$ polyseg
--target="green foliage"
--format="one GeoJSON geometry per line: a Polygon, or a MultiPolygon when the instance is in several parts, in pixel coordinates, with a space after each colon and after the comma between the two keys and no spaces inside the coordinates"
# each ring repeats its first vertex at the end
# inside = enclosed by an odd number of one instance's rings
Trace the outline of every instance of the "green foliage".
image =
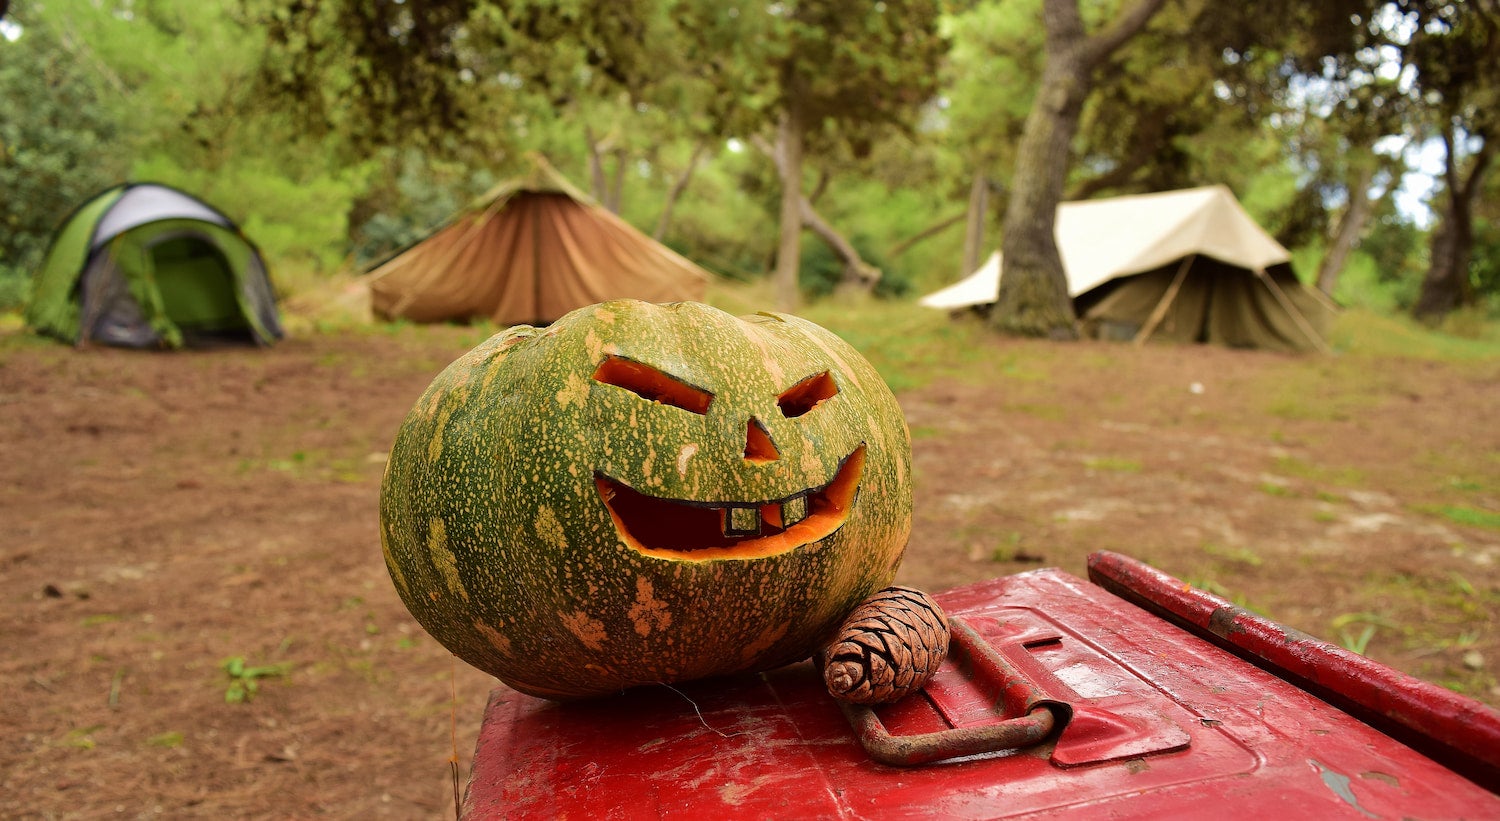
{"type": "Polygon", "coordinates": [[[1031,105],[1041,68],[1042,32],[1039,0],[1004,3],[976,3],[942,20],[942,32],[953,41],[948,60],[943,64],[946,105],[942,111],[945,136],[966,162],[956,170],[964,174],[982,170],[998,180],[1008,179],[1014,160],[1014,148],[1031,105]]]}
{"type": "MultiPolygon", "coordinates": [[[[799,285],[804,296],[815,299],[828,296],[833,293],[843,277],[845,266],[843,260],[824,242],[813,240],[802,244],[799,285]]],[[[879,254],[872,249],[870,241],[860,235],[850,240],[864,261],[882,269],[883,276],[876,284],[873,292],[877,297],[888,298],[901,297],[910,291],[910,283],[899,272],[886,266],[879,254]]]]}
{"type": "Polygon", "coordinates": [[[18,17],[26,31],[14,42],[0,36],[0,119],[0,247],[0,310],[19,308],[29,297],[31,276],[40,263],[53,232],[76,205],[117,181],[125,167],[113,145],[119,133],[110,111],[79,61],[67,52],[48,28],[27,17],[18,17]]]}
{"type": "Polygon", "coordinates": [[[485,169],[469,170],[461,164],[437,160],[414,148],[388,156],[382,180],[371,186],[367,194],[355,204],[355,214],[369,214],[351,229],[351,243],[356,266],[362,268],[388,256],[425,236],[499,181],[493,173],[485,169]]]}
{"type": "MultiPolygon", "coordinates": [[[[284,292],[288,270],[312,289],[348,262],[362,268],[416,239],[513,167],[524,150],[543,150],[577,183],[587,182],[591,151],[622,181],[621,214],[649,233],[696,145],[711,146],[675,209],[666,241],[686,256],[735,278],[761,277],[775,256],[779,183],[762,153],[725,147],[770,136],[780,113],[794,101],[808,120],[807,185],[829,176],[817,210],[886,272],[882,293],[933,289],[957,277],[962,224],[891,256],[898,242],[962,211],[976,171],[998,183],[990,223],[1003,210],[1004,188],[1043,62],[1042,0],[881,3],[858,15],[836,0],[757,5],[739,0],[520,0],[504,3],[440,0],[428,4],[252,0],[230,5],[181,0],[51,0],[12,4],[24,36],[0,46],[0,310],[21,304],[52,228],[85,197],[126,177],[161,180],[199,195],[237,220],[266,255],[284,292]]],[[[1097,91],[1085,109],[1069,179],[1073,192],[1095,195],[1218,182],[1228,184],[1267,230],[1299,245],[1297,268],[1310,275],[1338,203],[1372,140],[1386,134],[1418,141],[1446,116],[1474,135],[1491,134],[1495,75],[1467,68],[1493,65],[1480,28],[1469,8],[1422,0],[1401,7],[1429,25],[1405,49],[1421,73],[1410,93],[1373,81],[1371,49],[1395,37],[1377,25],[1349,26],[1351,13],[1367,21],[1378,0],[1274,1],[1244,8],[1198,0],[1171,2],[1096,73],[1097,91]]],[[[1340,303],[1380,314],[1410,309],[1427,266],[1428,232],[1393,210],[1386,198],[1333,294],[1340,303]]],[[[1445,336],[1488,345],[1500,298],[1500,237],[1496,173],[1474,197],[1475,246],[1468,277],[1478,304],[1444,324],[1445,336]]],[[[828,292],[838,265],[808,236],[808,292],[828,292]]],[[[1095,32],[1129,2],[1081,2],[1085,26],[1095,32]]],[[[1381,346],[1429,345],[1403,334],[1381,346]]]]}
{"type": "Polygon", "coordinates": [[[252,700],[259,690],[258,679],[286,676],[290,672],[293,666],[289,663],[253,666],[248,664],[243,657],[236,656],[224,660],[221,664],[221,668],[230,679],[225,692],[225,703],[244,703],[252,700]]]}
{"type": "Polygon", "coordinates": [[[160,154],[140,160],[136,165],[138,178],[164,182],[194,193],[230,216],[267,257],[282,264],[307,265],[326,272],[336,268],[345,254],[348,232],[347,216],[356,197],[364,186],[364,168],[348,168],[336,174],[313,172],[299,176],[286,163],[271,157],[245,157],[218,169],[182,165],[178,159],[160,154]]]}

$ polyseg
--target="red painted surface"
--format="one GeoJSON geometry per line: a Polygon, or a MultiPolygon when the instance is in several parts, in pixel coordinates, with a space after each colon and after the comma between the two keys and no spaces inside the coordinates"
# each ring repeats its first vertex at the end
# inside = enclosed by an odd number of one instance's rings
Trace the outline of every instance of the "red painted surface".
{"type": "Polygon", "coordinates": [[[1120,554],[1099,551],[1088,558],[1090,579],[1111,592],[1227,648],[1412,745],[1481,784],[1500,786],[1500,712],[1472,699],[1392,669],[1340,647],[1271,621],[1120,554]]]}
{"type": "Polygon", "coordinates": [[[468,818],[691,819],[985,819],[1033,816],[1091,818],[1500,818],[1500,797],[1265,670],[1066,573],[1046,569],[949,591],[936,597],[1005,662],[997,666],[962,648],[922,693],[879,710],[880,724],[894,735],[913,735],[996,725],[1021,708],[1059,710],[1066,725],[1031,747],[916,766],[892,767],[872,760],[808,662],[757,675],[638,690],[588,702],[552,703],[496,688],[486,711],[464,809],[468,818]]]}

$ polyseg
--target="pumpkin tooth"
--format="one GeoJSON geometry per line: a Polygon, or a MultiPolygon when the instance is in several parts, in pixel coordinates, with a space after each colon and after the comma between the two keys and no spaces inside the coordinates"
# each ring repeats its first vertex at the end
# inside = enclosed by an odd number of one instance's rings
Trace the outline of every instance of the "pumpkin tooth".
{"type": "Polygon", "coordinates": [[[806,494],[799,494],[781,503],[780,507],[781,527],[790,527],[806,518],[808,510],[808,500],[806,494]]]}
{"type": "Polygon", "coordinates": [[[760,534],[761,524],[759,507],[730,506],[726,508],[725,515],[723,519],[723,535],[740,537],[747,536],[755,536],[760,534]]]}

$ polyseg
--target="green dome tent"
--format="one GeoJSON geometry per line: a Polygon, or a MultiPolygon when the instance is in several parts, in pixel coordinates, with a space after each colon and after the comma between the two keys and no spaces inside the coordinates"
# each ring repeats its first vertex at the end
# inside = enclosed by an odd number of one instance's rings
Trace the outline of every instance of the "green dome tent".
{"type": "Polygon", "coordinates": [[[179,347],[214,340],[244,340],[267,346],[284,336],[265,266],[256,248],[227,217],[194,197],[164,185],[143,183],[113,186],[79,207],[58,229],[34,281],[33,295],[25,317],[34,330],[79,345],[98,343],[131,347],[179,347]]]}

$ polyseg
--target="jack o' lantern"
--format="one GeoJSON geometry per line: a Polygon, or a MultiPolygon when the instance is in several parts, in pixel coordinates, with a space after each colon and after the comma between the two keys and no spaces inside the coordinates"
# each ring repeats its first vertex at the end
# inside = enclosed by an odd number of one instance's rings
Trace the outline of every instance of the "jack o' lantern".
{"type": "Polygon", "coordinates": [[[425,629],[460,658],[525,693],[559,699],[602,694],[633,686],[771,668],[813,655],[863,599],[891,582],[904,550],[911,523],[910,438],[896,399],[871,365],[837,336],[799,317],[767,314],[738,318],[702,304],[613,301],[574,311],[543,330],[522,325],[501,332],[451,364],[416,403],[400,429],[388,463],[381,496],[382,545],[389,572],[403,601],[425,629]]]}

